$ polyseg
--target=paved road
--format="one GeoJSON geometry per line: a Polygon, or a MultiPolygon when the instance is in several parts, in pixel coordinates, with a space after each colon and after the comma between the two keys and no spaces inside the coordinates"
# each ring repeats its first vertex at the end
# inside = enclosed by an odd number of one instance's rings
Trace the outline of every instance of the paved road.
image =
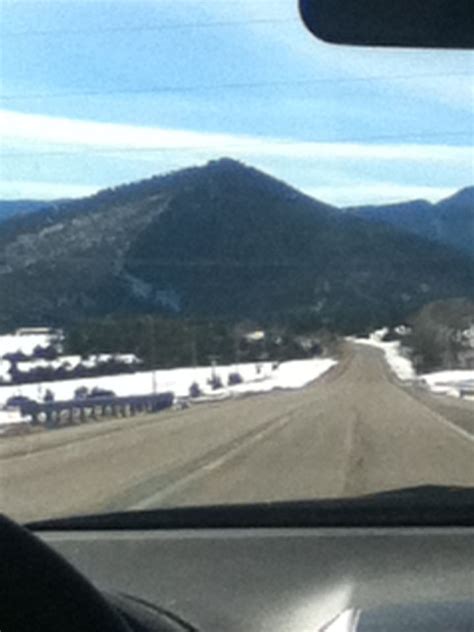
{"type": "Polygon", "coordinates": [[[442,399],[421,397],[399,384],[391,375],[380,352],[364,346],[353,346],[338,366],[316,383],[298,392],[281,392],[207,405],[197,405],[187,411],[164,413],[156,416],[99,423],[48,433],[5,439],[0,444],[0,509],[20,520],[87,512],[185,504],[243,502],[355,495],[404,486],[423,484],[447,484],[474,485],[474,422],[469,426],[467,415],[474,420],[474,407],[463,403],[461,419],[458,405],[442,399]]]}

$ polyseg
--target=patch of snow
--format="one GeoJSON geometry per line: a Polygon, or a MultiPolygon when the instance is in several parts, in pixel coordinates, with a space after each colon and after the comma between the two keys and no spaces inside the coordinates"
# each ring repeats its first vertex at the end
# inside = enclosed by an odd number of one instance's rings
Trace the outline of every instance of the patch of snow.
{"type": "MultiPolygon", "coordinates": [[[[86,368],[94,368],[113,360],[119,363],[127,365],[139,364],[138,358],[132,354],[120,354],[116,355],[106,354],[96,354],[84,359],[79,355],[61,356],[54,360],[37,359],[21,361],[17,363],[18,370],[22,373],[27,373],[42,368],[47,368],[55,370],[62,368],[69,370],[73,370],[79,366],[86,368]]],[[[2,362],[0,359],[0,378],[2,375],[2,362]]],[[[10,367],[9,361],[4,363],[10,367]]]]}
{"type": "Polygon", "coordinates": [[[395,332],[399,335],[401,336],[405,336],[411,333],[411,328],[405,325],[400,325],[395,328],[395,332]]]}
{"type": "Polygon", "coordinates": [[[161,290],[159,289],[155,291],[155,302],[163,307],[168,308],[177,313],[181,311],[181,300],[179,294],[174,290],[167,289],[161,290]]]}
{"type": "Polygon", "coordinates": [[[0,358],[0,380],[4,382],[9,382],[11,381],[11,377],[10,372],[11,364],[9,361],[1,360],[0,358]]]}
{"type": "Polygon", "coordinates": [[[369,340],[371,340],[377,342],[383,342],[383,338],[389,333],[389,328],[385,327],[375,331],[371,334],[370,333],[369,340]]]}
{"type": "Polygon", "coordinates": [[[0,410],[0,426],[8,426],[28,422],[28,419],[22,416],[18,409],[14,409],[10,410],[0,410]]]}
{"type": "Polygon", "coordinates": [[[28,356],[32,355],[35,348],[39,346],[40,347],[45,348],[49,346],[54,338],[54,335],[50,334],[40,334],[22,335],[11,334],[0,336],[0,358],[4,357],[7,354],[20,352],[28,356]]]}
{"type": "Polygon", "coordinates": [[[51,369],[56,370],[62,367],[73,368],[80,364],[81,360],[80,356],[63,356],[53,360],[37,359],[18,362],[17,365],[18,370],[22,373],[28,373],[37,369],[51,369]]]}
{"type": "Polygon", "coordinates": [[[127,364],[133,364],[141,362],[135,354],[120,354],[115,356],[114,356],[116,360],[122,363],[127,364]]]}
{"type": "Polygon", "coordinates": [[[421,379],[433,393],[443,394],[458,397],[472,397],[474,394],[474,370],[447,370],[424,374],[421,379]]]}
{"type": "Polygon", "coordinates": [[[233,393],[244,393],[267,392],[276,389],[297,389],[301,388],[320,377],[338,363],[334,360],[330,359],[313,359],[311,360],[301,360],[289,361],[281,364],[277,370],[271,373],[264,379],[256,381],[239,384],[230,388],[233,393]]]}
{"type": "Polygon", "coordinates": [[[132,275],[125,273],[123,278],[128,282],[131,292],[135,297],[147,300],[151,297],[153,290],[153,286],[132,275]]]}
{"type": "Polygon", "coordinates": [[[91,355],[82,361],[83,366],[90,367],[94,367],[106,363],[113,361],[118,363],[131,365],[140,363],[140,361],[136,355],[132,354],[94,354],[96,355],[91,355]]]}
{"type": "Polygon", "coordinates": [[[155,376],[158,392],[173,391],[176,398],[189,398],[189,389],[192,383],[197,382],[204,397],[223,398],[246,393],[268,392],[274,389],[298,389],[318,378],[336,364],[336,360],[326,359],[309,359],[281,363],[275,370],[271,362],[256,364],[254,363],[214,367],[182,368],[141,372],[123,375],[108,376],[9,386],[0,386],[0,405],[4,405],[8,398],[18,394],[41,402],[47,389],[53,391],[56,401],[73,399],[75,390],[82,386],[91,389],[95,387],[112,391],[119,396],[144,395],[153,393],[153,384],[155,376]],[[242,376],[243,383],[232,386],[227,386],[229,374],[236,372],[242,376]],[[214,391],[208,382],[212,377],[213,373],[222,380],[224,388],[214,391]]]}
{"type": "Polygon", "coordinates": [[[82,363],[82,359],[80,355],[69,355],[71,356],[61,355],[56,361],[60,361],[62,366],[66,366],[66,365],[70,368],[75,368],[82,363]]]}

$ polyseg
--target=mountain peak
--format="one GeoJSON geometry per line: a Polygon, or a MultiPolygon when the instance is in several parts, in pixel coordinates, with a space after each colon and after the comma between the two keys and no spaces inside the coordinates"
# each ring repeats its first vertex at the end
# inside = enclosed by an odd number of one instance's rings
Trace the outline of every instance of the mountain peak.
{"type": "Polygon", "coordinates": [[[220,157],[222,158],[212,160],[207,163],[205,167],[210,167],[214,168],[218,167],[231,168],[238,168],[251,169],[242,162],[232,158],[228,157],[220,157]]]}
{"type": "Polygon", "coordinates": [[[474,210],[474,186],[469,186],[464,188],[463,188],[452,195],[451,196],[440,201],[437,206],[442,207],[448,207],[451,209],[459,209],[474,210]]]}

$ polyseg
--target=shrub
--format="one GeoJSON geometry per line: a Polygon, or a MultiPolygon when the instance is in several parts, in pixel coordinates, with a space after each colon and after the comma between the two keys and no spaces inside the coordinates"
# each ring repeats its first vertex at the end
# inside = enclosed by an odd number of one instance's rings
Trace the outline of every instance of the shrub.
{"type": "Polygon", "coordinates": [[[78,387],[74,392],[74,399],[83,399],[87,398],[89,394],[88,389],[87,387],[83,386],[82,387],[78,387]]]}
{"type": "Polygon", "coordinates": [[[217,375],[213,375],[208,381],[208,384],[211,386],[212,390],[217,390],[223,388],[223,383],[221,378],[217,375]]]}
{"type": "Polygon", "coordinates": [[[243,382],[243,378],[239,372],[233,372],[229,374],[228,379],[228,386],[232,386],[240,384],[243,382]]]}
{"type": "Polygon", "coordinates": [[[201,396],[202,392],[200,387],[198,383],[197,382],[193,382],[190,387],[189,389],[189,393],[190,397],[195,398],[201,396]]]}

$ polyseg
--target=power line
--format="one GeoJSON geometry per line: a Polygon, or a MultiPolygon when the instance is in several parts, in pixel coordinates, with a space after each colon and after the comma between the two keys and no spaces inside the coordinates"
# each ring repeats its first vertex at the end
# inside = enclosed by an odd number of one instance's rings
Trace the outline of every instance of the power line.
{"type": "Polygon", "coordinates": [[[472,77],[472,72],[458,72],[456,73],[430,73],[395,75],[387,75],[340,78],[321,78],[294,80],[259,81],[249,82],[237,82],[217,84],[182,86],[158,86],[146,88],[127,88],[103,90],[91,90],[51,93],[31,93],[0,95],[0,100],[7,101],[37,99],[56,99],[76,97],[99,97],[106,96],[187,93],[222,90],[272,88],[285,87],[302,87],[321,84],[335,84],[384,81],[407,81],[423,79],[433,79],[447,77],[472,77]]]}
{"type": "Polygon", "coordinates": [[[301,20],[295,19],[263,18],[259,19],[234,20],[224,21],[207,21],[175,23],[152,25],[123,26],[115,27],[106,27],[87,29],[61,29],[39,30],[23,30],[6,32],[2,32],[2,37],[12,38],[28,36],[82,35],[99,35],[113,33],[132,33],[154,32],[178,30],[217,28],[222,28],[251,25],[273,25],[280,24],[284,25],[297,23],[301,24],[301,20]]]}
{"type": "MultiPolygon", "coordinates": [[[[134,147],[127,146],[119,147],[86,147],[79,149],[61,150],[57,151],[53,150],[22,152],[0,152],[0,157],[5,158],[28,157],[28,158],[41,157],[83,156],[107,154],[128,153],[180,152],[204,152],[217,149],[214,144],[198,146],[178,146],[174,147],[164,146],[144,147],[140,146],[134,147]]],[[[372,142],[392,140],[408,140],[451,137],[453,138],[471,136],[473,132],[469,131],[450,131],[430,133],[423,133],[415,132],[411,134],[401,134],[370,136],[340,139],[296,140],[270,140],[269,142],[274,148],[316,144],[352,144],[364,142],[372,142]]],[[[237,143],[226,145],[226,150],[241,150],[250,152],[259,150],[243,144],[237,143]]],[[[256,139],[261,142],[265,142],[265,137],[256,139]]]]}

